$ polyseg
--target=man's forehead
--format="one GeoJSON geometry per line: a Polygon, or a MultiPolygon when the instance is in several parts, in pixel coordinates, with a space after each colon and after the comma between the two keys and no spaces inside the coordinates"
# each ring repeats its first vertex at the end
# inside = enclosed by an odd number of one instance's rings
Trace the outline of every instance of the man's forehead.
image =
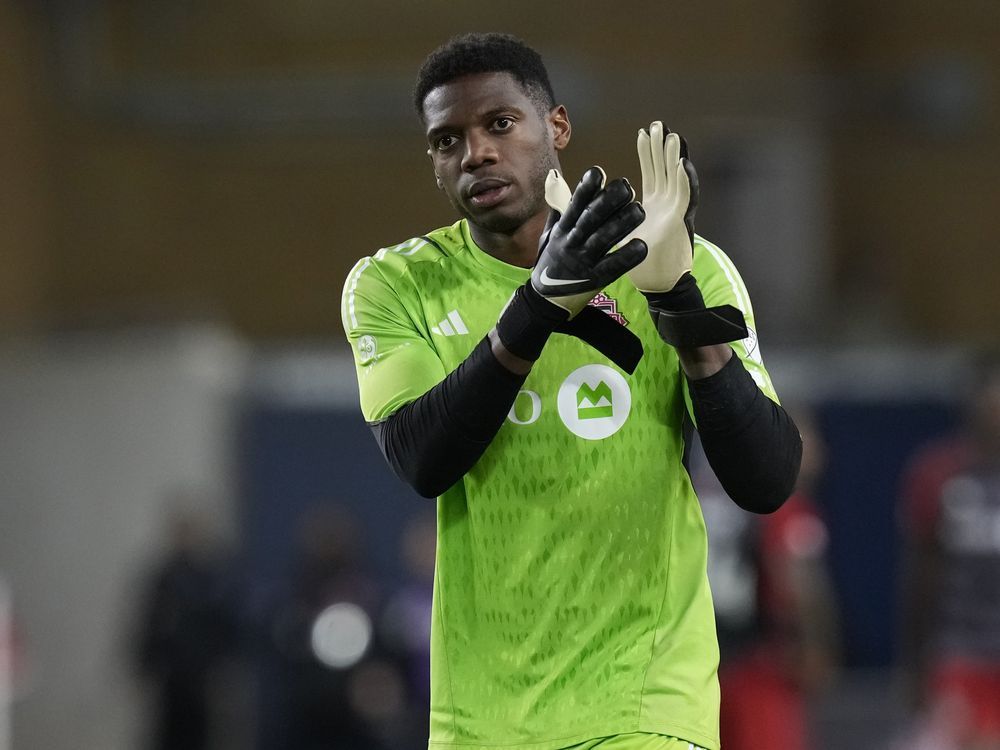
{"type": "Polygon", "coordinates": [[[467,116],[490,112],[502,107],[516,107],[524,110],[532,104],[522,86],[513,75],[507,72],[489,72],[466,75],[437,86],[428,93],[424,101],[424,113],[427,126],[431,128],[453,116],[460,114],[467,116]]]}

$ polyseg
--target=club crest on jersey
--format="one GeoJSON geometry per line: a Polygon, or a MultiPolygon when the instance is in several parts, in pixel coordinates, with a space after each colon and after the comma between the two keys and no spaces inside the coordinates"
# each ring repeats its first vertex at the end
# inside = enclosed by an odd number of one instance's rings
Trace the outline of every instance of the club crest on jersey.
{"type": "Polygon", "coordinates": [[[603,311],[618,323],[623,326],[629,326],[629,321],[617,310],[617,300],[608,296],[603,292],[598,292],[594,298],[589,302],[589,306],[595,307],[603,311]]]}

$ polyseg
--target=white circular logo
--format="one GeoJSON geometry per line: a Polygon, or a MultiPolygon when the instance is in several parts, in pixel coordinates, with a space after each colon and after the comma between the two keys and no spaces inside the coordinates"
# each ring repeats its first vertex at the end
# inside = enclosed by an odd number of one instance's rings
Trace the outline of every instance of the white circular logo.
{"type": "Polygon", "coordinates": [[[570,431],[584,439],[597,440],[606,438],[618,431],[629,416],[631,405],[631,394],[627,382],[621,374],[607,366],[594,364],[581,367],[571,373],[560,387],[557,399],[558,412],[563,422],[570,431]]]}
{"type": "Polygon", "coordinates": [[[368,363],[375,358],[377,351],[376,339],[370,335],[364,335],[357,341],[357,347],[359,358],[359,363],[363,365],[368,363]]]}

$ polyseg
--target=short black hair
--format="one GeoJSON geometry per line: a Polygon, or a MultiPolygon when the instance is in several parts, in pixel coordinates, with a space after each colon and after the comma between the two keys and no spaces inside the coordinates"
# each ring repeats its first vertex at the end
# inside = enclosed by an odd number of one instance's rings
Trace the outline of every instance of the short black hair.
{"type": "Polygon", "coordinates": [[[480,73],[497,72],[507,72],[517,80],[541,113],[548,112],[555,104],[555,96],[545,67],[540,54],[514,35],[492,32],[488,33],[472,33],[456,36],[435,50],[426,58],[419,71],[413,95],[413,102],[418,115],[423,119],[423,105],[428,94],[435,88],[463,76],[480,73]]]}

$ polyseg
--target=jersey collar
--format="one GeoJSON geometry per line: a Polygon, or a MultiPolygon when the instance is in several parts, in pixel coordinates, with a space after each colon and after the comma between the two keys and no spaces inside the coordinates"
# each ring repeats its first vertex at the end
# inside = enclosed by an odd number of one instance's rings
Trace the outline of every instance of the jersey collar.
{"type": "Polygon", "coordinates": [[[530,277],[531,269],[512,265],[498,259],[478,247],[473,238],[467,220],[463,219],[459,222],[463,240],[474,260],[486,270],[491,273],[511,280],[524,283],[530,277]]]}

